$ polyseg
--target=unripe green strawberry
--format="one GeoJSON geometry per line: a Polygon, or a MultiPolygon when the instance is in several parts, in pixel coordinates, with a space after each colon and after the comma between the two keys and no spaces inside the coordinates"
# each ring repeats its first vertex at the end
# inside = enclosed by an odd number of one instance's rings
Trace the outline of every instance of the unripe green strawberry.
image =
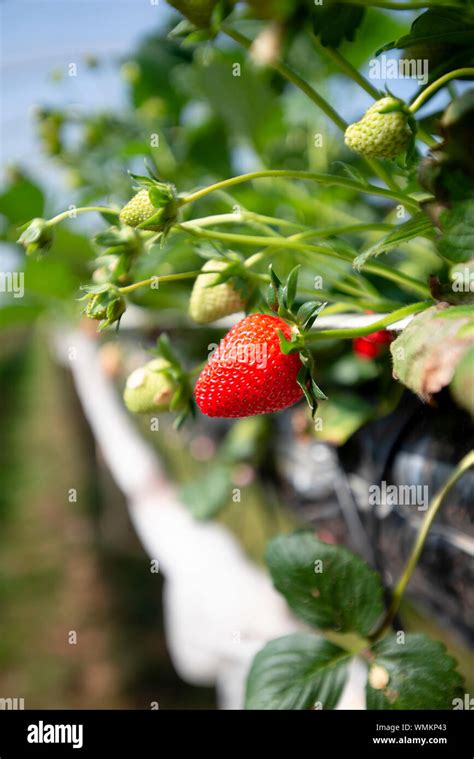
{"type": "Polygon", "coordinates": [[[142,229],[156,231],[162,231],[171,225],[176,216],[176,204],[170,193],[170,197],[163,201],[163,205],[160,209],[151,202],[148,189],[140,189],[134,196],[121,210],[119,216],[122,222],[132,227],[139,227],[142,229]],[[147,223],[149,219],[151,223],[147,223]]]}
{"type": "Polygon", "coordinates": [[[367,157],[376,158],[393,158],[408,149],[413,136],[413,130],[410,124],[410,114],[403,102],[389,96],[379,100],[371,106],[359,121],[348,126],[345,133],[345,143],[349,147],[367,157]]]}
{"type": "MultiPolygon", "coordinates": [[[[194,321],[202,324],[211,322],[223,317],[244,310],[245,304],[241,295],[229,281],[214,285],[220,274],[204,273],[198,276],[194,284],[190,300],[189,314],[194,321]]],[[[225,271],[229,264],[225,261],[212,259],[207,261],[202,268],[203,272],[225,271]]]]}
{"type": "Polygon", "coordinates": [[[179,11],[194,24],[199,27],[204,28],[209,26],[212,14],[218,0],[168,0],[169,4],[179,11]]]}
{"type": "Polygon", "coordinates": [[[171,400],[177,388],[176,384],[168,372],[172,365],[166,359],[159,357],[132,372],[127,380],[124,392],[124,400],[127,407],[132,413],[147,413],[165,411],[169,410],[171,400]]]}

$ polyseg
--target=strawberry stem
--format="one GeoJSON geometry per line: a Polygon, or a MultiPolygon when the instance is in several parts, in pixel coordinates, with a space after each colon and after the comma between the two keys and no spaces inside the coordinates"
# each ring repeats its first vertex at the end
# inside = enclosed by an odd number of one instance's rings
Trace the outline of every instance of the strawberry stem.
{"type": "Polygon", "coordinates": [[[60,213],[46,222],[47,226],[53,226],[67,219],[73,219],[79,213],[93,212],[102,213],[113,214],[118,216],[118,210],[109,207],[93,206],[87,207],[78,207],[80,208],[73,207],[66,211],[60,213]]]}
{"type": "Polygon", "coordinates": [[[399,309],[369,325],[362,327],[347,329],[328,329],[320,332],[314,336],[314,340],[318,341],[322,339],[351,339],[368,335],[395,324],[408,316],[421,312],[425,310],[432,305],[432,301],[425,301],[412,304],[399,309]]]}
{"type": "Polygon", "coordinates": [[[190,203],[200,199],[213,192],[260,178],[275,178],[298,179],[312,181],[328,186],[338,186],[361,193],[383,197],[400,203],[410,210],[419,211],[419,205],[417,200],[399,191],[386,189],[370,184],[363,184],[348,177],[296,170],[263,170],[250,172],[223,180],[196,191],[182,198],[182,205],[190,203]]]}
{"type": "MultiPolygon", "coordinates": [[[[276,60],[270,63],[270,64],[280,75],[299,89],[321,110],[344,133],[348,125],[345,121],[331,105],[307,82],[296,72],[281,60],[276,60]]],[[[390,187],[395,191],[398,189],[397,185],[382,165],[375,160],[371,159],[365,159],[370,168],[390,187]]],[[[221,31],[248,50],[252,47],[252,41],[235,30],[222,26],[221,31]]]]}
{"type": "Polygon", "coordinates": [[[245,224],[256,227],[268,229],[268,225],[304,230],[310,232],[310,228],[302,224],[288,220],[264,215],[248,211],[242,210],[239,212],[235,212],[224,214],[211,215],[181,222],[181,227],[204,227],[223,224],[245,224]]]}
{"type": "Polygon", "coordinates": [[[425,515],[410,556],[392,595],[392,600],[385,616],[380,626],[370,637],[371,641],[375,641],[381,638],[390,628],[398,610],[404,593],[421,555],[430,529],[446,496],[467,470],[474,466],[474,451],[470,451],[459,463],[451,475],[433,499],[425,515]]]}
{"type": "Polygon", "coordinates": [[[379,100],[382,96],[381,92],[374,87],[341,53],[336,48],[323,46],[321,42],[317,39],[317,45],[320,52],[329,58],[348,76],[370,95],[375,100],[379,100]]]}
{"type": "MultiPolygon", "coordinates": [[[[170,282],[196,278],[198,276],[203,273],[201,269],[196,271],[164,275],[157,275],[134,283],[130,285],[118,288],[119,292],[123,294],[128,294],[143,287],[154,285],[157,288],[163,282],[170,282]]],[[[216,271],[217,272],[206,272],[209,273],[220,273],[216,271]]]]}
{"type": "MultiPolygon", "coordinates": [[[[332,106],[308,83],[296,72],[281,61],[277,60],[269,64],[286,79],[291,82],[308,96],[328,117],[340,130],[345,131],[347,124],[344,120],[332,106]]],[[[228,27],[222,27],[221,31],[236,42],[248,50],[252,47],[252,41],[236,30],[228,27]]]]}
{"type": "Polygon", "coordinates": [[[465,67],[452,71],[445,74],[426,87],[415,99],[409,107],[411,112],[414,113],[442,87],[450,81],[456,79],[470,76],[474,76],[474,68],[465,67]]]}
{"type": "MultiPolygon", "coordinates": [[[[296,251],[311,252],[318,256],[323,256],[353,263],[353,258],[350,253],[343,251],[336,251],[328,247],[307,244],[291,238],[281,237],[270,237],[235,234],[194,228],[190,225],[186,227],[177,224],[177,227],[184,230],[197,237],[233,244],[267,247],[275,249],[279,248],[292,249],[296,251]]],[[[425,297],[429,296],[429,288],[423,283],[397,270],[376,262],[367,262],[364,268],[366,272],[372,273],[396,283],[425,297]]],[[[255,257],[252,263],[256,263],[255,257]]]]}
{"type": "MultiPolygon", "coordinates": [[[[344,312],[348,312],[348,306],[357,312],[370,310],[382,312],[392,310],[402,306],[399,302],[373,297],[368,295],[348,296],[342,295],[338,292],[335,293],[324,290],[311,290],[307,288],[299,288],[299,294],[312,296],[331,303],[324,313],[328,313],[332,306],[337,304],[344,312]]],[[[335,285],[335,289],[338,289],[335,285]]]]}
{"type": "MultiPolygon", "coordinates": [[[[381,223],[353,224],[344,226],[321,228],[312,230],[310,229],[306,231],[292,235],[286,239],[298,241],[314,238],[324,239],[342,234],[346,234],[373,231],[389,231],[395,227],[392,224],[381,223]]],[[[245,262],[245,266],[250,267],[256,264],[266,256],[276,251],[271,250],[262,250],[249,257],[245,262]]]]}

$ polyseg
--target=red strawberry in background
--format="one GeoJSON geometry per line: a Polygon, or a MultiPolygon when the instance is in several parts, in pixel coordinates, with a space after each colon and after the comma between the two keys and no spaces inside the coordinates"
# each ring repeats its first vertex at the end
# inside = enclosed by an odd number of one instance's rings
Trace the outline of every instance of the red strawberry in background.
{"type": "Polygon", "coordinates": [[[277,316],[256,313],[246,317],[233,327],[223,339],[198,378],[195,390],[197,404],[203,413],[212,417],[243,417],[279,411],[292,405],[302,398],[303,390],[297,383],[297,375],[303,366],[298,353],[284,354],[280,346],[279,330],[287,340],[291,340],[292,330],[288,323],[277,316]]]}
{"type": "MultiPolygon", "coordinates": [[[[353,352],[361,358],[368,360],[375,358],[380,354],[384,345],[388,345],[393,340],[393,336],[388,330],[379,330],[366,336],[355,338],[352,344],[353,348],[353,352]]],[[[366,310],[365,313],[370,315],[375,313],[371,310],[366,310]]]]}
{"type": "Polygon", "coordinates": [[[393,338],[391,334],[386,330],[380,330],[367,336],[355,338],[353,341],[353,352],[363,359],[371,359],[377,357],[380,353],[383,346],[389,344],[393,338]]]}

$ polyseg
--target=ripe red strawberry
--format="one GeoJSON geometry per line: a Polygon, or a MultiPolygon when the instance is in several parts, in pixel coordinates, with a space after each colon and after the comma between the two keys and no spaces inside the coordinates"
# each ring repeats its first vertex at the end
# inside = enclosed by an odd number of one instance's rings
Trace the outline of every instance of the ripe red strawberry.
{"type": "Polygon", "coordinates": [[[383,345],[389,344],[393,338],[391,334],[386,330],[380,330],[369,335],[362,337],[355,338],[353,341],[353,352],[363,359],[371,359],[377,357],[380,353],[383,345]]]}
{"type": "MultiPolygon", "coordinates": [[[[372,333],[366,336],[355,338],[352,343],[353,352],[361,358],[367,360],[373,359],[379,355],[384,345],[390,344],[393,339],[393,335],[388,331],[383,329],[372,333]]],[[[366,310],[365,314],[374,314],[374,311],[370,310],[366,310]]]]}
{"type": "Polygon", "coordinates": [[[297,376],[302,366],[298,352],[286,355],[281,351],[278,329],[289,341],[292,336],[291,327],[282,319],[276,316],[264,314],[251,314],[234,326],[224,338],[199,376],[195,389],[196,401],[202,412],[210,417],[243,417],[278,411],[294,404],[303,397],[303,391],[297,383],[297,376]]]}

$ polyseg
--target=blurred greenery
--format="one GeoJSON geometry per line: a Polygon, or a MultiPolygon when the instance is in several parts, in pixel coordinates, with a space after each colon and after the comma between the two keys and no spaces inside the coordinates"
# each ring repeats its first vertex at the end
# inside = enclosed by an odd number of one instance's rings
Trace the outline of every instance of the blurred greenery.
{"type": "Polygon", "coordinates": [[[127,519],[123,497],[98,465],[91,436],[84,422],[69,378],[50,358],[42,331],[29,336],[23,329],[8,346],[3,342],[0,360],[0,391],[2,422],[0,429],[0,593],[0,661],[2,694],[24,698],[26,708],[150,708],[151,701],[158,701],[161,708],[213,708],[215,699],[211,689],[187,687],[175,674],[166,651],[161,606],[162,576],[150,572],[149,564],[127,519]],[[77,489],[77,504],[67,501],[70,487],[77,489]],[[77,633],[77,645],[68,644],[71,629],[77,633]],[[105,527],[112,519],[113,531],[105,527]]]}

